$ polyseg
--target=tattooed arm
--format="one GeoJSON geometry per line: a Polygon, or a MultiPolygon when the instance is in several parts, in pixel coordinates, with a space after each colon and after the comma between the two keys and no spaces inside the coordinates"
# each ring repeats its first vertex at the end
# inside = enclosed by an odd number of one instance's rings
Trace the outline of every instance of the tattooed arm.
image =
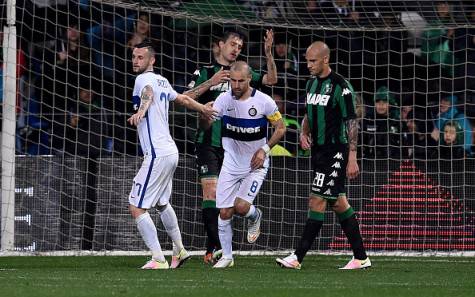
{"type": "Polygon", "coordinates": [[[140,106],[135,114],[131,116],[128,120],[128,122],[132,125],[137,126],[145,115],[153,100],[153,91],[152,86],[148,85],[143,88],[140,98],[141,100],[140,106]]]}
{"type": "Polygon", "coordinates": [[[261,82],[265,85],[274,85],[278,82],[277,71],[276,65],[272,54],[272,47],[274,38],[273,35],[273,30],[271,29],[267,30],[265,40],[265,52],[267,64],[267,72],[263,77],[261,82]]]}
{"type": "Polygon", "coordinates": [[[208,80],[189,90],[183,93],[183,94],[188,96],[195,100],[198,98],[212,87],[221,83],[227,83],[229,80],[229,76],[230,72],[229,70],[225,70],[222,68],[217,72],[208,80]]]}
{"type": "Polygon", "coordinates": [[[359,169],[357,161],[357,151],[358,133],[359,125],[357,119],[350,119],[346,121],[347,126],[347,130],[349,146],[349,155],[347,169],[347,175],[350,180],[357,177],[359,173],[359,169]]]}

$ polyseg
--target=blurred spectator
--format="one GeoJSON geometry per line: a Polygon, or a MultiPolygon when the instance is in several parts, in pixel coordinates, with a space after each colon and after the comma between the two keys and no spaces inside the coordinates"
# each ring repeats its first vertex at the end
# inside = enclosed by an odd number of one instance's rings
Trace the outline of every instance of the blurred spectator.
{"type": "Polygon", "coordinates": [[[287,38],[284,33],[275,34],[274,40],[275,46],[275,57],[274,57],[277,69],[278,74],[285,74],[290,73],[294,75],[298,74],[298,60],[296,55],[292,51],[290,44],[292,40],[287,38]]]}
{"type": "MultiPolygon", "coordinates": [[[[21,47],[21,43],[17,41],[16,64],[16,112],[17,116],[16,123],[16,128],[17,132],[16,135],[15,145],[17,153],[23,153],[22,144],[19,137],[24,137],[23,133],[24,131],[25,125],[23,96],[24,82],[23,78],[26,71],[26,57],[21,47]]],[[[0,131],[2,131],[3,105],[3,89],[4,83],[3,79],[4,73],[4,65],[3,48],[0,52],[0,131]]],[[[3,47],[4,38],[2,30],[0,33],[0,47],[3,47]]]]}
{"type": "Polygon", "coordinates": [[[89,80],[83,80],[79,89],[78,100],[68,108],[69,113],[68,120],[66,152],[77,155],[94,158],[100,155],[105,143],[106,128],[104,114],[101,107],[101,103],[92,89],[89,80]]]}
{"type": "Polygon", "coordinates": [[[437,141],[431,137],[430,131],[432,130],[432,123],[427,116],[427,110],[422,107],[417,107],[410,110],[405,117],[405,121],[407,126],[407,132],[403,132],[402,147],[403,152],[402,155],[404,158],[408,158],[421,160],[436,159],[437,157],[437,141]]]}
{"type": "Polygon", "coordinates": [[[127,43],[128,48],[133,50],[133,49],[137,44],[142,43],[146,38],[150,39],[151,37],[151,32],[150,17],[148,14],[142,13],[138,16],[135,26],[135,29],[133,33],[129,36],[127,43]]]}
{"type": "Polygon", "coordinates": [[[355,7],[354,2],[351,6],[348,0],[334,0],[332,1],[325,1],[320,3],[321,11],[321,15],[318,16],[321,21],[326,20],[326,25],[339,26],[357,26],[360,21],[360,14],[355,7]]]}
{"type": "Polygon", "coordinates": [[[451,120],[446,122],[443,128],[443,132],[441,138],[439,150],[440,150],[440,158],[448,160],[459,159],[463,159],[465,155],[464,150],[464,132],[459,122],[451,120]]]}
{"type": "Polygon", "coordinates": [[[431,134],[434,139],[439,140],[440,138],[440,132],[443,128],[447,122],[452,120],[458,122],[464,133],[464,148],[468,156],[471,154],[472,138],[472,130],[471,125],[469,121],[463,113],[459,112],[456,106],[458,98],[454,95],[446,95],[441,98],[439,108],[439,112],[436,120],[434,129],[431,134]]]}
{"type": "Polygon", "coordinates": [[[374,117],[370,118],[365,118],[363,122],[363,156],[367,158],[385,159],[392,158],[400,158],[400,143],[398,115],[394,107],[395,105],[395,97],[384,85],[378,89],[374,99],[374,117]]]}
{"type": "MultiPolygon", "coordinates": [[[[436,27],[433,29],[426,30],[423,35],[423,41],[421,49],[426,56],[427,61],[431,64],[439,65],[446,74],[444,75],[451,77],[453,73],[454,55],[452,50],[451,41],[454,35],[454,29],[450,28],[451,29],[444,28],[444,25],[448,25],[453,21],[450,7],[447,1],[438,1],[436,5],[436,16],[432,22],[429,22],[429,26],[436,27]]],[[[440,73],[435,69],[429,68],[429,75],[440,73]]]]}
{"type": "MultiPolygon", "coordinates": [[[[292,52],[290,44],[292,41],[287,39],[285,33],[279,33],[274,36],[275,49],[274,50],[274,58],[277,70],[278,80],[277,84],[273,88],[274,92],[279,92],[281,96],[282,94],[285,101],[296,98],[297,94],[297,84],[298,62],[297,56],[292,52]]],[[[292,110],[288,110],[289,112],[292,110]]]]}

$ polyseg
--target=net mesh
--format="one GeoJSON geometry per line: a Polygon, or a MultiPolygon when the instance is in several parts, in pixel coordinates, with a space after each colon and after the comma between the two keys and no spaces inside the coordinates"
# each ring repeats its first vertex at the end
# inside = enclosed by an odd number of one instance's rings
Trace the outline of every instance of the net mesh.
{"type": "MultiPolygon", "coordinates": [[[[274,151],[274,156],[270,170],[256,202],[264,212],[263,233],[255,245],[247,244],[244,220],[234,219],[234,249],[241,251],[281,251],[295,248],[306,220],[311,170],[310,157],[298,145],[299,124],[305,112],[305,81],[309,78],[304,53],[311,41],[324,40],[331,49],[331,68],[350,81],[357,93],[361,131],[358,156],[362,175],[348,185],[349,201],[359,214],[363,236],[369,251],[451,252],[475,250],[474,195],[472,140],[475,87],[475,11],[470,1],[244,1],[221,0],[199,1],[157,1],[97,1],[17,2],[18,58],[17,132],[16,139],[15,249],[21,251],[110,250],[138,251],[145,247],[127,210],[127,197],[141,161],[136,132],[126,121],[133,111],[130,98],[134,80],[130,62],[131,47],[146,37],[153,41],[158,52],[156,69],[169,80],[177,91],[184,92],[198,66],[213,62],[212,44],[227,30],[239,30],[246,36],[241,57],[262,73],[266,70],[263,42],[266,29],[272,27],[275,32],[274,56],[278,69],[278,85],[262,89],[276,99],[289,127],[280,151],[274,151]]],[[[204,229],[201,223],[201,193],[194,161],[194,141],[197,124],[197,115],[172,104],[170,114],[170,129],[180,151],[180,162],[175,176],[172,202],[176,211],[186,247],[201,251],[205,245],[204,229]]],[[[312,248],[325,251],[350,251],[334,214],[327,213],[321,234],[312,248]]],[[[170,250],[171,244],[157,219],[162,247],[170,250]]],[[[3,20],[5,24],[5,5],[1,5],[3,20]]]]}

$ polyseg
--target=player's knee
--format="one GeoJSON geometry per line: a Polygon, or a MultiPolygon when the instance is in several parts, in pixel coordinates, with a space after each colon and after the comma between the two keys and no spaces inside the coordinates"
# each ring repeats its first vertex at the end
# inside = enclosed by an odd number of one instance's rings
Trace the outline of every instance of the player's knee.
{"type": "Polygon", "coordinates": [[[160,212],[164,211],[168,205],[169,204],[164,204],[166,205],[156,205],[155,208],[160,212]]]}
{"type": "Polygon", "coordinates": [[[216,180],[212,179],[202,180],[203,198],[205,200],[215,200],[216,198],[216,180]]]}
{"type": "Polygon", "coordinates": [[[142,209],[130,204],[129,207],[129,211],[133,218],[135,219],[139,217],[141,215],[147,211],[143,209],[142,209]]]}
{"type": "Polygon", "coordinates": [[[226,220],[230,219],[233,215],[233,210],[230,208],[222,208],[224,209],[220,209],[220,217],[222,220],[226,220]]]}
{"type": "Polygon", "coordinates": [[[312,196],[309,200],[308,207],[310,210],[320,212],[324,212],[326,208],[327,202],[326,200],[320,197],[312,196]]]}
{"type": "Polygon", "coordinates": [[[203,190],[203,199],[206,200],[216,200],[216,189],[214,188],[215,189],[207,190],[203,190]]]}
{"type": "Polygon", "coordinates": [[[332,206],[333,211],[338,212],[336,213],[341,213],[347,210],[350,206],[346,198],[346,196],[340,196],[335,202],[332,206]]]}
{"type": "Polygon", "coordinates": [[[236,213],[241,216],[245,216],[249,211],[250,205],[250,203],[244,200],[238,198],[235,202],[234,207],[236,213]]]}

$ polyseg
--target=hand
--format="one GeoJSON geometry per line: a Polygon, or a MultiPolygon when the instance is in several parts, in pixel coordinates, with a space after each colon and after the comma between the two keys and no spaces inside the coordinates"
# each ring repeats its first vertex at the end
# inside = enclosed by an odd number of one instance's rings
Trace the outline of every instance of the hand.
{"type": "Polygon", "coordinates": [[[214,101],[210,101],[212,102],[209,102],[204,105],[203,106],[200,117],[206,120],[212,121],[218,116],[218,112],[217,111],[213,109],[213,105],[214,101]]]}
{"type": "Polygon", "coordinates": [[[230,71],[228,70],[224,70],[222,66],[221,69],[212,76],[211,81],[212,85],[214,86],[219,84],[225,82],[229,81],[230,77],[229,79],[230,71]]]}
{"type": "Polygon", "coordinates": [[[62,52],[58,52],[58,57],[61,62],[65,61],[67,58],[68,57],[68,53],[65,51],[60,51],[62,52]]]}
{"type": "Polygon", "coordinates": [[[311,149],[312,143],[311,135],[309,135],[301,133],[300,136],[300,142],[302,149],[307,150],[311,149]]]}
{"type": "Polygon", "coordinates": [[[351,158],[348,162],[347,166],[346,171],[347,176],[350,180],[356,178],[359,174],[359,168],[358,164],[356,160],[351,160],[351,158]]]}
{"type": "Polygon", "coordinates": [[[271,28],[270,30],[266,30],[266,36],[264,37],[265,43],[265,55],[268,57],[272,55],[272,47],[274,38],[273,31],[271,28]]]}
{"type": "Polygon", "coordinates": [[[436,128],[435,127],[431,133],[431,137],[436,141],[439,141],[440,135],[440,133],[439,129],[436,128]]]}
{"type": "Polygon", "coordinates": [[[351,11],[349,16],[354,22],[358,23],[360,18],[360,15],[358,11],[351,11]]]}
{"type": "Polygon", "coordinates": [[[127,120],[131,125],[138,126],[138,125],[144,116],[146,114],[142,111],[139,111],[133,115],[127,120]]]}
{"type": "Polygon", "coordinates": [[[259,148],[255,153],[252,158],[251,161],[251,169],[254,170],[258,169],[262,167],[266,158],[266,154],[264,150],[261,148],[259,148]]]}
{"type": "Polygon", "coordinates": [[[70,121],[70,125],[73,127],[77,127],[78,125],[79,120],[79,116],[77,115],[72,115],[70,121]]]}

